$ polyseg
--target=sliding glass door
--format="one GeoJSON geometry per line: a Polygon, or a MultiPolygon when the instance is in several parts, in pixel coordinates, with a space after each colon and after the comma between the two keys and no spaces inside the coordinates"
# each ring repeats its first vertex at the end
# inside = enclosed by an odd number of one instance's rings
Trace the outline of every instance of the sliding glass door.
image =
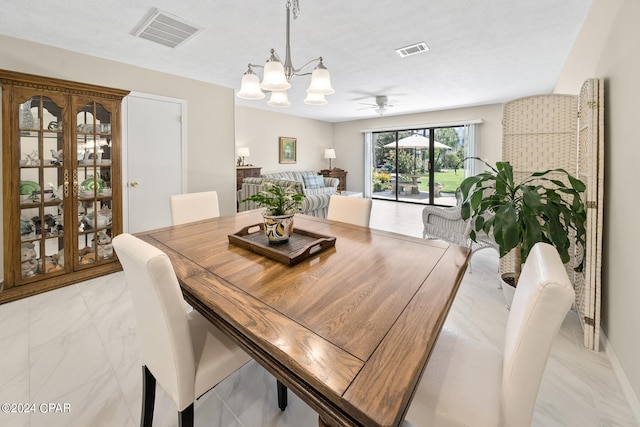
{"type": "Polygon", "coordinates": [[[371,133],[371,157],[372,161],[371,192],[373,198],[415,203],[443,205],[455,205],[455,191],[465,176],[465,162],[461,160],[468,155],[469,143],[469,126],[458,126],[376,132],[371,133]]]}

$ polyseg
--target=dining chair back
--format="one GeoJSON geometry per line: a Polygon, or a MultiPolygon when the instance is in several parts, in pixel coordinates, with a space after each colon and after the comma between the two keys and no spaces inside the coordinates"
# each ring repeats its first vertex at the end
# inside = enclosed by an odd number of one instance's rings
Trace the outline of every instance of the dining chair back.
{"type": "Polygon", "coordinates": [[[327,219],[332,220],[339,221],[362,226],[369,227],[372,204],[372,200],[368,198],[354,197],[335,195],[331,195],[328,208],[327,219]]]}
{"type": "Polygon", "coordinates": [[[518,284],[507,322],[502,375],[502,413],[503,425],[521,426],[530,425],[540,384],[554,340],[567,313],[575,299],[575,292],[557,250],[551,244],[537,243],[532,250],[523,268],[518,284]]]}
{"type": "Polygon", "coordinates": [[[512,306],[507,319],[504,347],[502,353],[492,345],[448,328],[443,330],[419,384],[408,412],[405,426],[493,426],[516,427],[530,426],[541,381],[554,339],[575,297],[575,293],[555,247],[545,243],[537,243],[531,251],[524,265],[516,290],[512,306]]]}
{"type": "Polygon", "coordinates": [[[172,225],[177,225],[201,220],[220,216],[218,197],[216,191],[179,194],[170,196],[170,207],[171,211],[172,225]]]}
{"type": "Polygon", "coordinates": [[[122,265],[135,310],[140,356],[143,368],[143,398],[141,426],[148,427],[152,425],[156,381],[171,396],[178,408],[180,426],[193,425],[193,407],[194,401],[248,361],[250,357],[231,340],[196,311],[186,312],[181,290],[171,263],[165,253],[136,237],[125,233],[113,238],[113,246],[122,265]]]}

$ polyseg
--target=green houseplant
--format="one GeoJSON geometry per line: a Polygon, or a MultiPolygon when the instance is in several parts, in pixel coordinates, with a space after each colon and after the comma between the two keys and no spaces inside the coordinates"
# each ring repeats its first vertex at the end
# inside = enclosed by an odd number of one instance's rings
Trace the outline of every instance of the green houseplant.
{"type": "Polygon", "coordinates": [[[300,211],[305,195],[297,191],[298,185],[290,186],[283,186],[270,182],[263,182],[267,189],[242,200],[244,201],[251,201],[262,207],[266,208],[263,213],[264,221],[264,231],[270,244],[275,244],[286,243],[289,239],[293,232],[293,216],[300,211]]]}
{"type": "Polygon", "coordinates": [[[472,158],[481,161],[490,169],[477,175],[464,179],[460,186],[462,194],[461,215],[463,219],[472,221],[470,238],[475,241],[476,233],[482,231],[493,236],[499,248],[499,256],[502,257],[515,248],[515,286],[520,274],[521,265],[525,262],[532,247],[539,242],[554,244],[564,264],[571,260],[571,238],[583,252],[580,263],[575,269],[581,271],[584,263],[586,210],[580,194],[586,190],[585,184],[562,169],[554,169],[533,173],[519,183],[515,182],[512,165],[508,162],[497,162],[495,168],[478,158],[472,158]],[[562,175],[565,179],[554,179],[549,174],[562,175]]]}

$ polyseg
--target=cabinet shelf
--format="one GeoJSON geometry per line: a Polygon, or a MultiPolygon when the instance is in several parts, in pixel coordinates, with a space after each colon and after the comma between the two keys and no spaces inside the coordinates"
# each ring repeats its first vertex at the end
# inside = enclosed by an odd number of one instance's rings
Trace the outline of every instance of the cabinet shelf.
{"type": "Polygon", "coordinates": [[[59,232],[55,233],[48,232],[43,236],[40,234],[35,235],[31,237],[25,239],[21,239],[22,244],[23,243],[32,243],[40,241],[42,239],[48,240],[52,240],[65,237],[64,233],[63,232],[59,232]]]}
{"type": "Polygon", "coordinates": [[[95,229],[91,228],[90,229],[86,229],[83,231],[79,231],[78,234],[80,237],[87,236],[98,233],[100,231],[107,231],[111,230],[111,225],[108,225],[110,226],[100,227],[95,229]]]}
{"type": "Polygon", "coordinates": [[[40,206],[51,207],[55,207],[64,202],[63,201],[62,199],[49,200],[51,201],[41,202],[19,203],[20,208],[28,209],[31,208],[37,208],[40,206]]]}

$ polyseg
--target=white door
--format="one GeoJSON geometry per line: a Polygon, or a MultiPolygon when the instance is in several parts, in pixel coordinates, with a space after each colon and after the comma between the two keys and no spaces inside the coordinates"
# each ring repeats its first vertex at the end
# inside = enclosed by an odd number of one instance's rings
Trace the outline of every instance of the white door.
{"type": "Polygon", "coordinates": [[[183,122],[185,102],[182,100],[143,94],[130,94],[125,100],[125,144],[123,162],[126,166],[123,174],[125,189],[124,217],[125,230],[132,233],[168,226],[171,222],[169,203],[169,195],[183,193],[184,171],[184,133],[183,122]]]}

